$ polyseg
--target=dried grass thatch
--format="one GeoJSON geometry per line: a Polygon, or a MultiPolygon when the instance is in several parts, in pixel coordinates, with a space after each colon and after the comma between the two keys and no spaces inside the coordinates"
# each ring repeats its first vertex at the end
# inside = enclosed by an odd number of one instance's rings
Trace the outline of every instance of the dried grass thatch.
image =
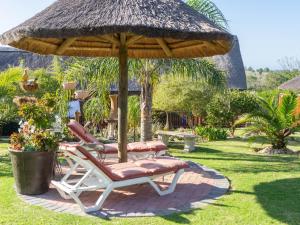
{"type": "Polygon", "coordinates": [[[228,76],[228,87],[231,89],[247,90],[246,74],[244,65],[240,49],[239,41],[237,36],[234,36],[233,46],[230,52],[229,52],[225,55],[212,57],[213,60],[219,68],[220,69],[226,72],[228,76]]]}
{"type": "Polygon", "coordinates": [[[0,43],[7,44],[22,49],[41,54],[48,54],[72,56],[86,56],[117,57],[120,43],[120,33],[125,33],[128,50],[128,56],[134,58],[184,58],[210,56],[218,54],[224,54],[230,50],[232,37],[228,32],[220,28],[211,22],[204,16],[200,14],[180,0],[101,0],[59,0],[44,10],[22,24],[0,36],[0,43]]]}
{"type": "Polygon", "coordinates": [[[279,88],[281,90],[289,90],[297,92],[300,92],[300,76],[298,76],[280,85],[279,88]]]}

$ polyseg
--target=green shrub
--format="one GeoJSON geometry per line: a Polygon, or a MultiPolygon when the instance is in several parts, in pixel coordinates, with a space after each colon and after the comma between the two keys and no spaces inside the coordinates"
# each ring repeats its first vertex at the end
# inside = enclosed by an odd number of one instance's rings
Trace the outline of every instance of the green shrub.
{"type": "Polygon", "coordinates": [[[226,140],[228,136],[227,132],[226,130],[221,128],[208,127],[204,127],[198,126],[200,127],[196,127],[195,130],[196,134],[205,139],[206,140],[211,141],[222,140],[226,140]]]}
{"type": "Polygon", "coordinates": [[[256,95],[252,93],[245,91],[238,91],[229,91],[222,94],[218,94],[213,97],[210,102],[207,106],[207,116],[206,120],[208,124],[212,127],[223,127],[230,128],[231,135],[234,136],[235,129],[236,127],[234,125],[236,120],[242,115],[246,113],[250,113],[256,110],[258,106],[257,99],[256,95]]]}

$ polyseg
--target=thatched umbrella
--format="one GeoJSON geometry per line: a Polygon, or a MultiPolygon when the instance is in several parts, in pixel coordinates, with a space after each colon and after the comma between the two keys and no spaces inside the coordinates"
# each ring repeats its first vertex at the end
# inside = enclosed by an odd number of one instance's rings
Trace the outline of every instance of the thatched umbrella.
{"type": "Polygon", "coordinates": [[[0,43],[40,54],[47,54],[70,56],[111,57],[119,57],[120,69],[119,85],[118,130],[119,157],[121,161],[127,161],[127,121],[128,69],[127,63],[128,57],[133,58],[192,58],[224,54],[230,50],[232,37],[229,33],[223,30],[180,0],[63,0],[59,0],[24,23],[5,33],[0,38],[0,43]]]}

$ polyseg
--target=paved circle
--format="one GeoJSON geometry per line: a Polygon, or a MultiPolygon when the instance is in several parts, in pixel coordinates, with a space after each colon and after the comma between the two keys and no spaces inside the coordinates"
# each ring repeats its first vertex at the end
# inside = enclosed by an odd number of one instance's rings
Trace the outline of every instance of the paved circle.
{"type": "MultiPolygon", "coordinates": [[[[201,208],[211,203],[226,193],[230,187],[230,183],[226,178],[216,171],[201,165],[196,164],[192,162],[188,162],[190,166],[179,180],[174,193],[164,196],[159,196],[148,184],[136,185],[115,190],[112,192],[105,202],[101,210],[90,214],[86,214],[82,212],[77,204],[72,200],[66,200],[62,199],[56,190],[52,186],[47,194],[35,196],[29,196],[19,195],[23,200],[30,204],[43,207],[56,212],[69,213],[77,215],[105,217],[125,217],[146,216],[167,215],[178,212],[187,212],[194,208],[201,208]]],[[[92,205],[99,195],[101,191],[90,192],[82,194],[81,198],[85,204],[92,205]]],[[[156,181],[162,188],[167,186],[173,178],[172,174],[156,181]]]]}

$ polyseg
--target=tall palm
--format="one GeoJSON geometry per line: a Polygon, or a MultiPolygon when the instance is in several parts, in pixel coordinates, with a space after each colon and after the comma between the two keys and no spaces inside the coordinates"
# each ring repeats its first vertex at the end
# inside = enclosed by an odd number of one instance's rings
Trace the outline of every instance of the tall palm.
{"type": "MultiPolygon", "coordinates": [[[[178,60],[172,61],[144,60],[140,60],[138,70],[134,74],[138,75],[141,82],[141,86],[142,90],[141,95],[141,141],[146,141],[152,139],[152,99],[153,85],[157,79],[157,75],[161,69],[161,62],[164,62],[164,65],[169,65],[168,68],[173,70],[173,74],[181,74],[183,73],[189,76],[194,76],[198,78],[207,76],[206,78],[216,82],[215,84],[222,80],[219,71],[204,60],[178,60]],[[203,73],[204,71],[209,73],[203,73]]],[[[219,8],[210,0],[188,0],[186,3],[204,15],[213,22],[224,29],[227,29],[228,27],[227,21],[219,8]]]]}
{"type": "Polygon", "coordinates": [[[292,93],[290,94],[284,95],[281,99],[277,96],[273,97],[269,99],[260,98],[258,99],[259,107],[253,113],[242,116],[236,123],[235,125],[247,123],[251,123],[247,128],[248,133],[262,133],[266,135],[273,149],[286,149],[287,143],[287,137],[294,133],[297,127],[299,127],[300,121],[299,115],[295,115],[295,111],[297,104],[297,96],[292,93]]]}

